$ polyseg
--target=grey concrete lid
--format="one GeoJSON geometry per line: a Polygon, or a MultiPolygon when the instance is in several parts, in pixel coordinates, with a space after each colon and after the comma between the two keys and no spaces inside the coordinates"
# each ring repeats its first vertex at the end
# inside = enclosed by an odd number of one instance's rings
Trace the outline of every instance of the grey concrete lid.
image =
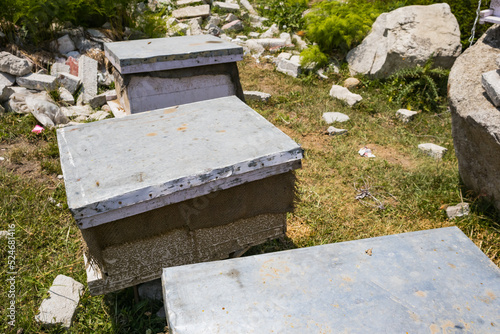
{"type": "Polygon", "coordinates": [[[187,36],[137,40],[108,43],[104,44],[105,55],[120,73],[125,74],[165,70],[239,61],[243,59],[243,47],[224,41],[217,37],[210,35],[196,35],[194,36],[187,36]]]}
{"type": "Polygon", "coordinates": [[[122,118],[116,118],[59,129],[57,135],[69,207],[81,229],[87,228],[166,205],[201,196],[216,190],[224,189],[298,168],[303,153],[299,145],[236,97],[231,96],[132,115],[122,118]]]}
{"type": "Polygon", "coordinates": [[[165,268],[162,274],[162,281],[167,319],[171,333],[419,333],[445,333],[448,328],[475,333],[498,333],[500,301],[500,269],[484,254],[456,227],[445,228],[379,237],[226,260],[165,268]]]}

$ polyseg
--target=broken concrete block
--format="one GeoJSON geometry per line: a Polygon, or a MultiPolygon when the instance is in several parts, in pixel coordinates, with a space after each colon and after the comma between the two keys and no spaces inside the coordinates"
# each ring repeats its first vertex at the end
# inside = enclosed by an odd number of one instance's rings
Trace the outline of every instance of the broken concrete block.
{"type": "Polygon", "coordinates": [[[97,78],[98,68],[98,63],[97,61],[86,56],[81,56],[78,62],[79,68],[79,72],[78,77],[81,79],[83,87],[83,102],[88,103],[93,96],[94,98],[97,94],[98,86],[97,78]]]}
{"type": "Polygon", "coordinates": [[[109,101],[114,100],[118,98],[117,95],[116,89],[115,91],[114,89],[112,90],[107,91],[104,93],[106,96],[106,101],[109,101]]]}
{"type": "Polygon", "coordinates": [[[57,76],[61,73],[70,73],[70,66],[66,64],[60,63],[53,63],[50,70],[50,75],[58,77],[57,76]]]}
{"type": "Polygon", "coordinates": [[[107,103],[107,97],[105,93],[102,94],[92,97],[88,102],[89,104],[92,108],[98,108],[107,103]]]}
{"type": "Polygon", "coordinates": [[[58,275],[55,279],[49,290],[49,297],[43,300],[39,310],[39,314],[35,316],[36,320],[46,325],[55,325],[60,324],[67,329],[71,326],[73,317],[84,289],[84,285],[76,281],[72,278],[64,275],[58,275]]]}
{"type": "Polygon", "coordinates": [[[216,8],[217,8],[230,12],[236,12],[240,10],[240,6],[236,3],[223,2],[217,1],[215,1],[211,4],[216,8]]]}
{"type": "Polygon", "coordinates": [[[64,87],[59,87],[59,89],[58,90],[61,101],[65,104],[74,105],[75,103],[74,97],[73,96],[69,90],[64,87]]]}
{"type": "Polygon", "coordinates": [[[348,104],[350,106],[352,106],[362,100],[362,97],[358,94],[351,93],[347,88],[337,85],[333,85],[329,93],[329,95],[335,98],[342,100],[348,104]]]}
{"type": "Polygon", "coordinates": [[[446,208],[446,212],[449,219],[454,219],[454,218],[468,215],[470,211],[469,207],[469,203],[459,203],[459,204],[455,206],[451,206],[446,208]]]}
{"type": "Polygon", "coordinates": [[[57,49],[61,54],[65,54],[72,51],[76,50],[76,47],[74,43],[69,36],[67,34],[57,39],[57,49]]]}
{"type": "Polygon", "coordinates": [[[11,86],[16,82],[16,78],[8,73],[0,72],[0,86],[11,86]]]}
{"type": "Polygon", "coordinates": [[[414,117],[414,116],[418,114],[417,112],[405,109],[399,109],[396,113],[397,117],[398,117],[405,123],[407,123],[411,121],[414,117]]]}
{"type": "Polygon", "coordinates": [[[302,71],[300,64],[300,56],[293,56],[288,60],[284,59],[280,59],[277,66],[277,71],[284,73],[293,77],[298,77],[299,73],[300,75],[302,71]]]}
{"type": "Polygon", "coordinates": [[[142,300],[144,299],[162,301],[163,299],[161,280],[162,279],[157,279],[144,283],[140,284],[138,287],[138,294],[140,299],[142,300]]]}
{"type": "Polygon", "coordinates": [[[257,91],[244,91],[245,100],[255,100],[263,102],[267,102],[271,96],[271,94],[261,92],[257,91]]]}
{"type": "Polygon", "coordinates": [[[261,34],[260,38],[271,38],[279,33],[279,29],[277,25],[277,24],[274,23],[270,28],[263,33],[261,34]]]}
{"type": "Polygon", "coordinates": [[[240,20],[235,20],[222,26],[222,31],[239,31],[243,30],[243,22],[240,20]]]}
{"type": "Polygon", "coordinates": [[[426,143],[418,145],[418,148],[425,153],[430,156],[437,160],[443,159],[442,158],[447,151],[447,149],[438,145],[431,143],[426,143]]]}
{"type": "Polygon", "coordinates": [[[56,77],[49,75],[31,73],[21,77],[16,77],[16,81],[19,86],[24,87],[29,89],[42,90],[52,90],[56,89],[57,82],[56,77]]]}
{"type": "Polygon", "coordinates": [[[191,6],[178,9],[177,9],[172,12],[172,16],[177,19],[182,19],[198,17],[206,17],[210,15],[210,6],[208,5],[201,5],[199,6],[191,6]]]}
{"type": "Polygon", "coordinates": [[[15,76],[22,76],[27,74],[31,72],[32,68],[32,64],[28,60],[15,56],[10,53],[6,52],[0,52],[0,71],[8,73],[15,76]]]}
{"type": "Polygon", "coordinates": [[[335,122],[345,122],[349,120],[350,120],[349,116],[339,112],[325,112],[327,113],[323,113],[322,117],[324,121],[328,124],[331,124],[335,122]]]}
{"type": "Polygon", "coordinates": [[[59,73],[57,80],[59,84],[66,88],[71,94],[74,94],[77,90],[81,84],[81,79],[78,77],[68,73],[59,73]]]}
{"type": "Polygon", "coordinates": [[[500,107],[500,75],[499,70],[494,70],[482,74],[482,79],[481,83],[487,94],[495,106],[496,107],[500,107]]]}
{"type": "Polygon", "coordinates": [[[330,126],[327,130],[329,134],[330,135],[334,136],[335,135],[339,135],[347,133],[347,130],[345,129],[339,129],[332,126],[330,126]]]}

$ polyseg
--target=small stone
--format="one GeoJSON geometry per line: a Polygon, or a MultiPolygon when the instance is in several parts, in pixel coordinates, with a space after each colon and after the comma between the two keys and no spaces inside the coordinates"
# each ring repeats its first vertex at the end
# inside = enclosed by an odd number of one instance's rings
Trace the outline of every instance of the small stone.
{"type": "Polygon", "coordinates": [[[285,44],[289,45],[292,44],[292,40],[290,34],[285,32],[279,35],[279,38],[285,40],[285,44]]]}
{"type": "Polygon", "coordinates": [[[53,63],[50,70],[50,75],[58,77],[57,76],[61,73],[70,73],[70,66],[65,64],[59,63],[53,63]]]}
{"type": "Polygon", "coordinates": [[[330,135],[334,136],[335,135],[339,135],[347,133],[347,130],[345,129],[338,129],[332,126],[330,126],[327,130],[329,134],[330,135]]]}
{"type": "Polygon", "coordinates": [[[161,279],[158,279],[144,283],[138,285],[138,293],[139,297],[141,300],[146,299],[156,301],[162,301],[163,299],[161,279]]]}
{"type": "Polygon", "coordinates": [[[58,179],[62,179],[65,177],[62,175],[58,175],[57,177],[58,179]]]}
{"type": "Polygon", "coordinates": [[[226,24],[223,26],[222,26],[221,30],[226,32],[227,31],[239,31],[243,30],[243,22],[239,20],[237,20],[226,24]]]}
{"type": "Polygon", "coordinates": [[[0,72],[0,86],[11,86],[16,82],[16,78],[13,76],[7,73],[0,72]]]}
{"type": "Polygon", "coordinates": [[[245,7],[245,8],[249,13],[253,15],[257,15],[257,13],[253,7],[248,0],[241,0],[239,1],[242,6],[245,7]]]}
{"type": "Polygon", "coordinates": [[[88,102],[92,108],[98,108],[107,103],[107,97],[105,93],[102,94],[98,95],[93,97],[88,100],[88,102]]]}
{"type": "Polygon", "coordinates": [[[73,317],[84,289],[84,285],[76,281],[72,278],[64,275],[58,275],[53,282],[53,283],[49,290],[49,297],[43,300],[39,310],[39,314],[35,316],[36,320],[46,325],[52,325],[61,324],[63,328],[67,329],[71,326],[73,317]]]}
{"type": "Polygon", "coordinates": [[[446,212],[449,219],[454,219],[454,218],[463,216],[468,215],[470,211],[469,207],[469,203],[459,203],[459,204],[455,206],[451,206],[446,209],[446,212]]]}
{"type": "Polygon", "coordinates": [[[71,39],[68,34],[65,35],[57,39],[57,49],[61,54],[65,54],[69,52],[73,51],[77,48],[76,47],[74,43],[71,39]]]}
{"type": "Polygon", "coordinates": [[[278,71],[284,73],[293,77],[297,77],[302,73],[302,69],[300,65],[300,56],[295,55],[297,56],[292,56],[289,60],[283,59],[279,60],[278,65],[276,69],[278,71]]]}
{"type": "Polygon", "coordinates": [[[331,89],[329,94],[333,97],[342,100],[347,103],[351,107],[357,103],[362,100],[362,97],[358,94],[351,93],[347,88],[337,85],[333,85],[331,89]]]}
{"type": "Polygon", "coordinates": [[[78,77],[71,74],[65,73],[59,73],[58,78],[57,76],[57,81],[64,87],[72,94],[74,94],[80,86],[81,84],[81,79],[78,77]]]}
{"type": "Polygon", "coordinates": [[[87,117],[91,115],[94,111],[89,105],[85,105],[83,106],[79,106],[61,107],[61,110],[64,115],[68,117],[83,116],[87,117]]]}
{"type": "Polygon", "coordinates": [[[322,69],[320,69],[316,72],[317,74],[321,79],[326,79],[324,80],[328,79],[328,75],[327,77],[324,73],[324,70],[322,69]]]}
{"type": "Polygon", "coordinates": [[[322,117],[324,121],[328,124],[331,124],[335,122],[345,122],[350,120],[349,116],[339,112],[325,112],[327,113],[323,113],[322,117]]]}
{"type": "Polygon", "coordinates": [[[69,90],[64,87],[60,87],[58,90],[60,97],[61,101],[66,104],[73,105],[76,103],[72,94],[69,90]]]}
{"type": "Polygon", "coordinates": [[[191,35],[199,35],[203,34],[203,31],[199,23],[199,20],[195,18],[190,20],[189,23],[191,35]]]}
{"type": "Polygon", "coordinates": [[[55,77],[47,75],[32,73],[29,74],[21,77],[16,77],[16,81],[19,86],[24,87],[29,89],[42,90],[55,90],[57,82],[55,77]]]}
{"type": "Polygon", "coordinates": [[[345,80],[343,85],[344,87],[349,89],[354,88],[358,86],[360,82],[357,78],[351,77],[345,80]]]}
{"type": "Polygon", "coordinates": [[[188,35],[188,32],[190,32],[190,26],[184,23],[179,23],[174,26],[170,28],[169,32],[169,36],[177,36],[188,35]]]}
{"type": "Polygon", "coordinates": [[[257,91],[244,91],[244,96],[246,100],[255,100],[263,102],[266,102],[270,99],[271,95],[271,94],[261,92],[257,91]]]}
{"type": "Polygon", "coordinates": [[[210,15],[210,6],[208,5],[202,5],[198,6],[193,6],[177,9],[172,12],[172,16],[177,19],[181,19],[198,17],[206,17],[210,15]]]}
{"type": "Polygon", "coordinates": [[[405,109],[399,109],[396,113],[397,116],[405,123],[407,123],[411,121],[414,117],[414,116],[418,114],[417,112],[405,109]]]}
{"type": "Polygon", "coordinates": [[[207,32],[208,32],[208,34],[215,36],[219,36],[221,34],[221,30],[220,28],[216,26],[213,26],[209,28],[207,32]]]}
{"type": "Polygon", "coordinates": [[[232,13],[229,13],[226,18],[225,21],[226,22],[231,22],[239,19],[238,18],[238,17],[232,13]]]}
{"type": "Polygon", "coordinates": [[[250,32],[248,35],[248,37],[253,38],[259,38],[259,37],[261,34],[257,32],[250,32]]]}
{"type": "Polygon", "coordinates": [[[277,25],[278,24],[273,24],[270,28],[260,35],[260,38],[271,38],[279,33],[279,29],[277,25]]]}
{"type": "Polygon", "coordinates": [[[106,97],[106,101],[114,100],[118,98],[117,95],[116,90],[113,89],[113,90],[106,91],[104,94],[106,97]]]}
{"type": "Polygon", "coordinates": [[[215,15],[211,15],[208,19],[208,21],[206,29],[211,25],[218,26],[221,22],[221,18],[217,15],[213,14],[215,15]]]}
{"type": "Polygon", "coordinates": [[[87,103],[94,97],[97,95],[97,90],[98,84],[97,80],[98,66],[98,62],[95,60],[86,56],[81,56],[78,63],[79,67],[79,73],[78,77],[81,79],[83,87],[83,102],[87,103]]]}
{"type": "Polygon", "coordinates": [[[92,120],[99,121],[104,119],[108,117],[109,116],[109,112],[102,110],[100,110],[90,115],[89,118],[92,120]]]}
{"type": "Polygon", "coordinates": [[[238,4],[234,3],[222,2],[218,1],[214,1],[212,5],[217,8],[219,8],[226,11],[232,12],[236,12],[240,10],[240,6],[238,4]]]}
{"type": "Polygon", "coordinates": [[[494,70],[482,74],[482,79],[481,83],[487,94],[495,106],[496,107],[500,106],[500,70],[494,70]]]}
{"type": "Polygon", "coordinates": [[[437,160],[441,160],[444,155],[447,151],[447,149],[438,145],[431,143],[426,143],[418,145],[418,148],[425,153],[430,156],[437,160]]]}
{"type": "Polygon", "coordinates": [[[0,52],[0,72],[5,72],[10,74],[14,76],[23,76],[31,72],[32,68],[32,64],[28,60],[15,56],[10,53],[6,52],[0,52]]]}
{"type": "Polygon", "coordinates": [[[287,52],[284,52],[280,53],[277,57],[277,59],[282,60],[289,60],[292,56],[292,54],[287,52]]]}

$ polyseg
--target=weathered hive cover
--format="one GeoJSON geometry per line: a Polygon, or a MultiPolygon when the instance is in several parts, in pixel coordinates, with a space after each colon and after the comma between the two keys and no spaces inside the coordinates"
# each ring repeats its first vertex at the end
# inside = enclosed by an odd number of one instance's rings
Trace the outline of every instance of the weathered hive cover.
{"type": "Polygon", "coordinates": [[[498,333],[500,326],[500,270],[457,227],[451,227],[313,247],[221,261],[167,268],[163,270],[162,279],[167,317],[171,333],[399,333],[498,333]]]}
{"type": "Polygon", "coordinates": [[[87,228],[207,194],[214,191],[228,188],[292,170],[299,167],[302,156],[302,150],[299,145],[236,97],[231,96],[132,115],[118,119],[111,119],[59,129],[57,133],[69,207],[80,228],[87,228]]]}
{"type": "Polygon", "coordinates": [[[139,73],[209,65],[222,63],[235,62],[243,59],[243,47],[224,41],[217,37],[210,35],[197,35],[195,36],[187,36],[115,42],[104,44],[105,55],[121,74],[139,73]]]}

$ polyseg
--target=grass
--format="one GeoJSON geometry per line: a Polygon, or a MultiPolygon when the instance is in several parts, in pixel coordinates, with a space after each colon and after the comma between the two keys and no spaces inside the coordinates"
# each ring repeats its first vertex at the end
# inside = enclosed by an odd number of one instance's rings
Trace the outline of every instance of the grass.
{"type": "MultiPolygon", "coordinates": [[[[496,264],[500,264],[499,217],[487,202],[466,191],[461,185],[451,135],[450,115],[442,105],[437,112],[419,113],[414,121],[405,125],[395,117],[395,111],[401,107],[390,102],[383,86],[364,80],[354,91],[365,99],[353,109],[331,98],[328,93],[333,83],[341,84],[348,75],[345,70],[338,74],[330,74],[330,79],[322,81],[311,76],[300,79],[291,78],[275,71],[272,65],[265,62],[258,64],[249,56],[239,64],[241,82],[244,90],[258,90],[273,94],[268,103],[250,101],[249,105],[303,146],[305,150],[303,168],[297,171],[299,199],[294,213],[289,214],[287,238],[267,243],[249,250],[251,254],[351,240],[456,225],[496,264]],[[320,117],[327,111],[338,111],[349,115],[351,120],[341,125],[350,131],[345,135],[331,137],[325,134],[327,126],[320,117]],[[417,144],[430,141],[450,150],[441,162],[418,152],[417,144]],[[448,221],[443,207],[461,202],[462,198],[471,204],[471,215],[448,221]],[[354,199],[362,189],[370,191],[381,203],[368,199],[361,201],[354,199]],[[363,145],[371,148],[376,158],[361,158],[357,152],[363,145]],[[384,210],[377,208],[382,202],[384,210]]],[[[34,317],[54,278],[59,274],[68,275],[82,283],[86,282],[79,232],[67,208],[64,182],[56,177],[60,172],[55,131],[46,129],[40,136],[30,132],[36,122],[32,116],[5,114],[0,120],[0,156],[7,158],[0,162],[0,230],[7,230],[9,224],[15,224],[16,244],[16,325],[12,328],[4,321],[0,321],[0,332],[15,333],[22,327],[25,333],[63,333],[61,328],[43,328],[34,321],[34,317]]],[[[128,289],[103,296],[93,297],[85,290],[69,333],[161,333],[165,331],[165,321],[155,316],[161,304],[147,301],[135,304],[132,290],[128,289]]],[[[8,291],[7,252],[0,253],[0,290],[8,291]]],[[[0,295],[0,318],[7,319],[7,295],[0,295]]]]}

